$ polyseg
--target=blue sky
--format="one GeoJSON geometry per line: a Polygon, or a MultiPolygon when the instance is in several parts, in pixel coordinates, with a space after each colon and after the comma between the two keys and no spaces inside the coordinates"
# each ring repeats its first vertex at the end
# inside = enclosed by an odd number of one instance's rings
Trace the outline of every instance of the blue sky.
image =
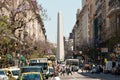
{"type": "Polygon", "coordinates": [[[69,35],[69,33],[71,33],[76,20],[76,13],[78,8],[82,9],[81,8],[81,0],[37,0],[38,2],[38,4],[42,4],[43,8],[46,9],[47,9],[47,15],[52,19],[48,21],[44,21],[44,24],[46,29],[46,33],[48,40],[49,41],[53,43],[56,43],[57,41],[57,17],[58,11],[61,11],[62,12],[63,26],[62,25],[63,29],[63,36],[68,37],[69,35]]]}

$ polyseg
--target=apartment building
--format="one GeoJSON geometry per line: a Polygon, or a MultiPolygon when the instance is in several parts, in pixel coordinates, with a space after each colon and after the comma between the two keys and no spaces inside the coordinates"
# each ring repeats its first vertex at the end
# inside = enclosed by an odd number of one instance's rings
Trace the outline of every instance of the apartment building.
{"type": "Polygon", "coordinates": [[[89,14],[88,9],[88,5],[86,0],[85,1],[83,0],[83,6],[81,10],[78,9],[77,11],[76,18],[76,22],[74,26],[73,33],[74,31],[74,49],[77,50],[88,48],[89,44],[89,29],[88,25],[89,27],[88,20],[88,12],[89,14]]]}
{"type": "Polygon", "coordinates": [[[108,5],[107,8],[107,13],[108,23],[109,23],[107,31],[108,33],[107,38],[108,36],[107,45],[109,48],[110,52],[113,52],[118,54],[119,56],[120,52],[120,47],[119,49],[120,45],[120,34],[119,36],[120,32],[120,0],[108,0],[107,5],[108,5]]]}
{"type": "Polygon", "coordinates": [[[34,0],[27,0],[29,1],[21,0],[9,0],[11,1],[7,0],[8,1],[4,0],[6,1],[2,1],[0,2],[2,9],[1,7],[0,14],[2,15],[6,15],[8,18],[10,23],[12,24],[9,24],[13,26],[17,29],[14,30],[14,35],[16,38],[20,38],[18,37],[22,38],[19,40],[23,41],[26,40],[30,41],[34,43],[35,42],[45,42],[46,38],[46,34],[45,34],[46,32],[43,21],[42,20],[40,14],[39,16],[40,11],[38,7],[38,5],[36,1],[32,2],[34,0]]]}
{"type": "Polygon", "coordinates": [[[94,38],[94,47],[101,47],[105,46],[104,43],[106,41],[107,37],[106,38],[107,33],[106,29],[107,31],[107,25],[106,27],[107,23],[106,25],[107,21],[106,18],[107,20],[106,12],[107,14],[106,9],[107,9],[106,4],[106,0],[96,0],[95,4],[96,8],[96,12],[94,20],[94,33],[95,31],[94,38]]]}
{"type": "Polygon", "coordinates": [[[93,22],[94,24],[95,11],[96,11],[95,2],[94,0],[89,0],[87,1],[88,5],[88,29],[89,39],[89,43],[88,43],[90,48],[91,48],[95,47],[93,46],[94,44],[94,29],[93,24],[94,26],[93,22]]]}

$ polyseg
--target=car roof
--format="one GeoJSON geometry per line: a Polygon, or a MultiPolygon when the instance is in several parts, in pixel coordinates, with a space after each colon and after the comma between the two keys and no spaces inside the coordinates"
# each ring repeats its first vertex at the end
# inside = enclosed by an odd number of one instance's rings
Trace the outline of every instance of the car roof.
{"type": "Polygon", "coordinates": [[[23,68],[42,68],[42,66],[23,66],[25,67],[20,67],[23,68]]]}
{"type": "Polygon", "coordinates": [[[26,73],[21,73],[24,74],[42,74],[39,72],[24,72],[26,73]]]}
{"type": "Polygon", "coordinates": [[[16,70],[20,70],[20,68],[14,68],[10,69],[7,69],[11,71],[16,70]]]}

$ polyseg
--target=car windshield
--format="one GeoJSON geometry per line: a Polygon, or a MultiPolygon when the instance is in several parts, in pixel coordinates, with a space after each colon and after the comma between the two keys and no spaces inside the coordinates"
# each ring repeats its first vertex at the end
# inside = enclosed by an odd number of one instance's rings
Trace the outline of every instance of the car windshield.
{"type": "Polygon", "coordinates": [[[19,71],[21,70],[13,70],[12,73],[14,76],[19,75],[19,71]]]}
{"type": "Polygon", "coordinates": [[[40,75],[41,74],[24,74],[22,80],[41,80],[40,75]]]}
{"type": "Polygon", "coordinates": [[[4,71],[0,71],[0,75],[5,75],[4,71]]]}
{"type": "Polygon", "coordinates": [[[42,69],[38,68],[22,68],[21,71],[21,73],[30,72],[41,72],[42,73],[43,72],[42,69]]]}

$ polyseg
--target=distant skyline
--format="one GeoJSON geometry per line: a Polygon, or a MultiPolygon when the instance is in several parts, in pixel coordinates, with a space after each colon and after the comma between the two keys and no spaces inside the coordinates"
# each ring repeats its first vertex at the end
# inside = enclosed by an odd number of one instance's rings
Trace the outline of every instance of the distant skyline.
{"type": "Polygon", "coordinates": [[[63,19],[62,21],[63,25],[62,23],[63,27],[63,34],[65,37],[69,37],[69,33],[71,33],[76,20],[76,17],[77,9],[81,9],[82,4],[81,1],[82,0],[36,0],[39,2],[37,3],[42,5],[44,9],[47,9],[47,15],[52,19],[49,21],[44,21],[44,25],[46,30],[46,33],[48,41],[53,43],[57,43],[57,15],[60,10],[62,13],[62,19],[63,19]]]}

